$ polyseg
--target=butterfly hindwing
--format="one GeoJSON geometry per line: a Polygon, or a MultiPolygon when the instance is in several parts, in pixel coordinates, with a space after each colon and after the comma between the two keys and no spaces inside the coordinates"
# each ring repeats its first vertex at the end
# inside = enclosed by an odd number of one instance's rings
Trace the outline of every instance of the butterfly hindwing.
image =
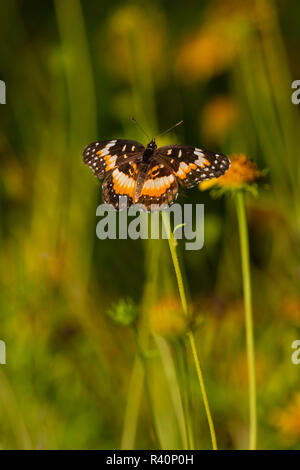
{"type": "Polygon", "coordinates": [[[161,147],[156,150],[155,156],[173,170],[176,177],[181,184],[187,188],[192,187],[204,180],[218,177],[226,172],[230,165],[229,159],[224,155],[190,146],[171,145],[169,146],[161,147]]]}
{"type": "Polygon", "coordinates": [[[135,191],[136,182],[138,175],[138,164],[134,162],[130,163],[125,163],[112,171],[104,180],[102,188],[103,198],[106,203],[112,205],[115,209],[119,210],[119,196],[127,196],[127,207],[133,204],[135,191]]]}
{"type": "Polygon", "coordinates": [[[109,140],[93,142],[86,147],[83,153],[83,160],[94,172],[99,179],[103,178],[108,173],[119,167],[126,162],[129,162],[134,160],[141,156],[144,149],[144,146],[138,142],[132,140],[118,139],[113,140],[109,140]]]}
{"type": "Polygon", "coordinates": [[[131,162],[133,163],[126,163],[115,169],[105,178],[102,189],[104,201],[118,210],[120,209],[120,196],[127,196],[127,207],[135,203],[143,204],[149,212],[152,206],[170,205],[175,201],[178,191],[178,183],[171,169],[153,158],[148,166],[141,189],[138,195],[136,193],[136,184],[141,167],[145,164],[131,162]],[[136,201],[136,195],[138,198],[136,201]]]}
{"type": "Polygon", "coordinates": [[[151,210],[151,205],[161,206],[162,205],[171,205],[176,199],[178,192],[178,184],[176,178],[173,173],[172,169],[157,160],[153,157],[149,166],[141,192],[139,197],[138,202],[146,207],[148,211],[151,210]]]}

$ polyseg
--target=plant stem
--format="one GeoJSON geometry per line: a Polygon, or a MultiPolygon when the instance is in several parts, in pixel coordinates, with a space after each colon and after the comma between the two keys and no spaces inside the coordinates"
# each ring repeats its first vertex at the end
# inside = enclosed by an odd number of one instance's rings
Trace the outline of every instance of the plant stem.
{"type": "Polygon", "coordinates": [[[191,330],[188,334],[195,364],[197,374],[202,395],[205,409],[209,426],[211,437],[213,450],[217,450],[217,444],[214,426],[213,420],[211,414],[207,395],[204,382],[199,359],[197,352],[194,335],[191,330]]]}
{"type": "Polygon", "coordinates": [[[257,427],[256,396],[255,356],[254,343],[253,323],[252,304],[251,282],[250,273],[249,250],[248,232],[247,225],[245,205],[244,192],[240,191],[236,193],[237,216],[238,220],[240,241],[243,282],[244,301],[245,311],[246,335],[248,369],[249,385],[249,424],[250,428],[249,437],[249,447],[252,451],[256,449],[257,427]]]}
{"type": "Polygon", "coordinates": [[[177,345],[178,368],[179,368],[181,378],[183,385],[183,397],[184,411],[186,418],[186,424],[188,439],[188,450],[195,450],[193,430],[191,421],[190,404],[190,400],[189,395],[190,389],[188,379],[188,367],[186,355],[186,348],[185,341],[180,341],[177,345]]]}
{"type": "Polygon", "coordinates": [[[137,353],[135,360],[133,369],[131,374],[128,393],[128,398],[126,403],[124,421],[123,429],[120,448],[123,450],[133,450],[135,446],[135,442],[137,426],[138,417],[140,409],[140,404],[143,391],[145,372],[144,368],[141,362],[139,355],[137,353]]]}
{"type": "Polygon", "coordinates": [[[153,426],[151,430],[151,433],[154,438],[154,443],[155,447],[159,441],[157,435],[156,430],[154,425],[155,421],[155,415],[153,407],[153,404],[151,396],[149,380],[149,374],[147,368],[148,366],[147,359],[145,356],[145,352],[141,344],[139,336],[139,332],[135,323],[132,326],[133,333],[135,338],[138,355],[140,359],[141,363],[143,367],[144,373],[145,391],[152,419],[153,426]]]}
{"type": "MultiPolygon", "coordinates": [[[[185,287],[176,248],[176,241],[170,229],[169,220],[165,212],[162,212],[162,218],[166,229],[166,233],[170,234],[168,241],[175,272],[177,280],[178,288],[183,310],[185,315],[189,316],[188,306],[185,287]]],[[[203,378],[198,355],[195,343],[194,335],[192,331],[189,331],[188,335],[197,374],[202,395],[205,409],[209,426],[213,450],[217,450],[217,444],[215,431],[210,409],[203,378]]]]}
{"type": "Polygon", "coordinates": [[[23,415],[22,415],[18,406],[18,402],[13,390],[8,381],[4,372],[0,369],[0,400],[3,406],[3,410],[7,416],[7,421],[10,425],[15,437],[18,448],[26,450],[31,450],[36,449],[34,445],[29,434],[23,415]]]}
{"type": "Polygon", "coordinates": [[[146,369],[141,361],[140,348],[145,351],[148,347],[149,336],[146,318],[146,314],[148,306],[153,295],[153,279],[155,279],[155,272],[158,262],[157,255],[152,246],[147,243],[146,259],[146,263],[148,270],[147,279],[141,307],[141,314],[138,329],[139,347],[135,357],[133,369],[131,374],[127,398],[121,442],[121,450],[133,450],[135,446],[138,422],[144,386],[147,385],[146,378],[145,379],[146,369]]]}

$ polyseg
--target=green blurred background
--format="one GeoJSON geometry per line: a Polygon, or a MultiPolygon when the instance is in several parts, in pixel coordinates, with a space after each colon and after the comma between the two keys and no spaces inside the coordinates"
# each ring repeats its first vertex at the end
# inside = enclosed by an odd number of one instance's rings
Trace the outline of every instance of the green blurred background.
{"type": "MultiPolygon", "coordinates": [[[[258,412],[258,447],[265,449],[300,448],[300,366],[291,364],[292,342],[300,337],[300,314],[299,109],[291,103],[291,81],[299,79],[300,9],[299,1],[235,0],[175,2],[164,0],[133,2],[78,0],[11,0],[0,0],[0,77],[7,85],[7,105],[0,105],[0,181],[1,213],[0,236],[0,339],[6,342],[7,365],[0,365],[0,447],[4,449],[180,449],[187,446],[181,407],[191,410],[189,422],[195,448],[210,448],[209,432],[189,349],[185,342],[184,325],[167,241],[98,240],[95,233],[97,205],[102,201],[101,184],[81,162],[84,146],[96,139],[127,138],[147,142],[130,120],[132,115],[153,135],[184,118],[184,124],[158,142],[196,145],[229,154],[244,153],[266,172],[256,197],[247,197],[253,290],[258,412]],[[116,314],[127,317],[137,313],[135,324],[122,326],[115,321],[116,314]]],[[[205,247],[199,251],[185,251],[182,242],[179,247],[195,320],[196,338],[219,444],[222,449],[246,449],[248,436],[248,386],[240,256],[236,213],[230,196],[213,200],[208,193],[195,188],[179,195],[179,202],[205,203],[205,247]]]]}

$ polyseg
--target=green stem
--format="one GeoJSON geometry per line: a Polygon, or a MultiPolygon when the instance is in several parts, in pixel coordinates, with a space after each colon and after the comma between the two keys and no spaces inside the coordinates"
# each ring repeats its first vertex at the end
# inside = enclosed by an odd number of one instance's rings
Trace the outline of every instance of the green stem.
{"type": "Polygon", "coordinates": [[[123,450],[134,450],[135,445],[138,417],[140,409],[140,404],[142,396],[144,383],[145,371],[139,356],[138,353],[135,358],[134,366],[131,374],[128,393],[128,398],[126,403],[124,421],[123,429],[120,448],[123,450]]]}
{"type": "MultiPolygon", "coordinates": [[[[162,212],[162,217],[164,225],[165,225],[166,233],[170,233],[168,240],[170,250],[178,285],[179,293],[184,313],[187,316],[189,316],[188,306],[185,287],[179,261],[177,254],[176,245],[176,240],[171,232],[169,224],[169,220],[165,212],[162,212]]],[[[213,450],[217,450],[217,444],[215,430],[206,391],[202,373],[200,365],[199,357],[197,352],[194,335],[192,331],[189,331],[188,335],[197,374],[202,395],[208,422],[211,438],[213,450]]]]}
{"type": "Polygon", "coordinates": [[[190,391],[188,377],[188,367],[186,355],[186,346],[184,341],[180,341],[177,345],[178,368],[179,368],[181,378],[183,385],[183,397],[184,411],[186,418],[186,424],[188,440],[188,450],[195,450],[193,430],[191,421],[190,404],[189,393],[190,391]]]}
{"type": "Polygon", "coordinates": [[[137,353],[139,357],[144,370],[145,390],[146,394],[146,398],[148,402],[153,425],[151,435],[154,439],[154,445],[156,446],[159,441],[157,435],[156,430],[154,425],[155,421],[155,415],[151,396],[149,380],[149,374],[147,368],[148,367],[147,360],[145,356],[145,352],[141,344],[139,336],[139,332],[136,324],[132,324],[132,328],[136,343],[137,353]]]}
{"type": "Polygon", "coordinates": [[[3,410],[7,416],[7,421],[10,425],[15,437],[18,448],[26,450],[31,450],[35,448],[28,431],[27,426],[18,406],[18,402],[13,390],[8,381],[4,372],[0,369],[0,402],[2,402],[3,410]]]}
{"type": "Polygon", "coordinates": [[[217,444],[215,432],[214,425],[210,409],[207,395],[204,382],[199,359],[197,352],[194,335],[191,330],[188,334],[189,339],[195,364],[197,374],[202,395],[205,409],[209,426],[211,437],[213,450],[217,450],[217,444]]]}
{"type": "Polygon", "coordinates": [[[249,247],[247,223],[245,205],[244,193],[240,191],[236,194],[237,216],[238,220],[240,241],[243,282],[243,284],[246,330],[247,359],[248,363],[249,391],[249,422],[250,426],[249,439],[249,447],[252,451],[256,449],[257,429],[256,395],[255,357],[253,325],[252,301],[250,269],[249,254],[249,247]]]}

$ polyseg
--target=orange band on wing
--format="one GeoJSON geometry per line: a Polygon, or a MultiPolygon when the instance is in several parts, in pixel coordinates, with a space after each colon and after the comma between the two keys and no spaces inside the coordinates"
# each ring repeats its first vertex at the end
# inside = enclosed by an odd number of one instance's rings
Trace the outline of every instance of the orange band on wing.
{"type": "Polygon", "coordinates": [[[107,172],[108,171],[114,168],[117,159],[117,155],[112,155],[114,156],[108,155],[103,157],[105,158],[104,159],[106,166],[105,168],[107,172]]]}
{"type": "Polygon", "coordinates": [[[113,182],[114,190],[116,194],[124,194],[133,198],[134,197],[136,182],[133,178],[122,172],[120,172],[117,168],[112,174],[113,178],[113,182]]]}
{"type": "MultiPolygon", "coordinates": [[[[178,171],[176,172],[176,176],[180,179],[184,180],[189,172],[198,168],[198,165],[195,163],[189,163],[181,162],[178,171]]],[[[210,166],[210,162],[207,159],[201,158],[201,160],[202,161],[198,160],[197,161],[201,167],[202,168],[204,168],[206,166],[210,166]]]]}
{"type": "Polygon", "coordinates": [[[152,179],[151,178],[146,180],[145,182],[142,190],[140,196],[147,196],[158,197],[165,193],[170,187],[174,181],[174,177],[172,174],[168,176],[164,176],[152,179]]]}

